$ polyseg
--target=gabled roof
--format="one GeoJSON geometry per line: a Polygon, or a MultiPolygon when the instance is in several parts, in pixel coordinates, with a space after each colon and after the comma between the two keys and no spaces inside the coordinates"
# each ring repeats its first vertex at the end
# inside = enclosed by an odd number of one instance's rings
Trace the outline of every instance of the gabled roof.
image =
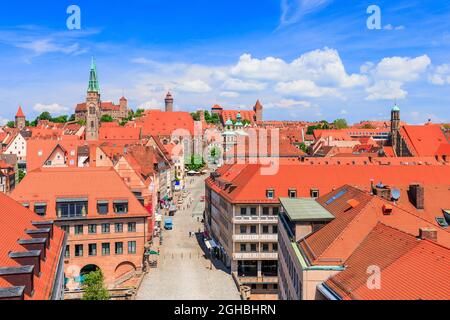
{"type": "Polygon", "coordinates": [[[325,282],[325,285],[342,299],[373,300],[447,300],[450,295],[450,287],[448,283],[448,273],[450,269],[450,249],[427,240],[419,240],[412,235],[379,223],[345,262],[346,269],[325,282]],[[381,272],[380,277],[380,289],[368,288],[368,269],[372,266],[377,266],[381,272]]]}
{"type": "MultiPolygon", "coordinates": [[[[405,209],[401,205],[397,206],[392,203],[353,187],[346,185],[318,199],[318,202],[336,218],[316,232],[299,242],[299,246],[312,265],[342,265],[379,222],[400,230],[415,237],[419,235],[419,228],[433,228],[437,230],[438,236],[438,242],[450,247],[450,232],[440,227],[434,222],[428,219],[419,211],[411,206],[405,209]],[[390,215],[384,215],[383,208],[389,204],[393,209],[390,215]]],[[[444,203],[449,201],[443,198],[444,203]]]]}
{"type": "MultiPolygon", "coordinates": [[[[112,201],[119,200],[128,200],[129,210],[128,216],[138,216],[143,217],[148,216],[148,213],[124,183],[122,179],[112,167],[91,167],[87,168],[42,168],[29,172],[22,181],[11,194],[12,198],[20,202],[47,202],[47,217],[50,219],[57,219],[55,202],[59,198],[74,198],[87,197],[89,206],[87,219],[94,218],[103,217],[97,213],[97,200],[104,200],[112,201]]],[[[110,214],[108,218],[115,218],[114,214],[110,214]]]]}
{"type": "Polygon", "coordinates": [[[441,125],[429,124],[428,125],[414,126],[409,125],[401,127],[400,132],[401,136],[405,141],[413,156],[435,156],[442,144],[448,144],[448,142],[440,126],[441,125]]]}

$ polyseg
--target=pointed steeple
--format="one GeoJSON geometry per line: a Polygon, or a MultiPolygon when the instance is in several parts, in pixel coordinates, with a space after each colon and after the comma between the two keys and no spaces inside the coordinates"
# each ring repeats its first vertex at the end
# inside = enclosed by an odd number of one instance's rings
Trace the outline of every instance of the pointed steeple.
{"type": "Polygon", "coordinates": [[[23,111],[21,105],[20,107],[19,105],[18,110],[16,114],[16,118],[25,118],[25,115],[23,111]]]}
{"type": "Polygon", "coordinates": [[[99,83],[98,80],[96,64],[94,56],[92,59],[90,71],[90,77],[89,81],[88,92],[91,92],[100,93],[99,83]]]}

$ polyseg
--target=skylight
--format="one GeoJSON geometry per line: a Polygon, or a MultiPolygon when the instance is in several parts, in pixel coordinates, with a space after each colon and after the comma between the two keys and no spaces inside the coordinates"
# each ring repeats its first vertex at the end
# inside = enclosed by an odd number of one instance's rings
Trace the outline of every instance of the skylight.
{"type": "Polygon", "coordinates": [[[346,189],[341,191],[340,192],[326,202],[326,205],[330,205],[332,203],[336,200],[340,198],[347,193],[347,190],[346,189]]]}

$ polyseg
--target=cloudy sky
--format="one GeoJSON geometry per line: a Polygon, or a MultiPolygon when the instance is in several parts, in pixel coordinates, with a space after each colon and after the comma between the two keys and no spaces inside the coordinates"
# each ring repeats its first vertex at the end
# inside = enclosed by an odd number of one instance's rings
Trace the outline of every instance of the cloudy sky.
{"type": "Polygon", "coordinates": [[[165,91],[174,92],[176,109],[190,111],[209,108],[217,102],[227,108],[250,109],[259,98],[266,108],[265,119],[310,120],[346,118],[351,122],[369,119],[386,119],[395,100],[401,106],[403,119],[412,123],[422,123],[430,119],[437,122],[450,121],[450,0],[371,1],[351,0],[215,0],[192,0],[66,1],[43,0],[2,4],[0,12],[0,121],[13,118],[19,103],[30,118],[46,110],[55,115],[72,113],[75,104],[85,99],[91,57],[96,56],[103,100],[118,100],[123,93],[134,107],[162,108],[165,91]],[[75,3],[81,10],[81,30],[69,30],[66,24],[68,7],[75,3]],[[367,8],[376,4],[381,10],[381,30],[370,30],[367,26],[367,8]]]}

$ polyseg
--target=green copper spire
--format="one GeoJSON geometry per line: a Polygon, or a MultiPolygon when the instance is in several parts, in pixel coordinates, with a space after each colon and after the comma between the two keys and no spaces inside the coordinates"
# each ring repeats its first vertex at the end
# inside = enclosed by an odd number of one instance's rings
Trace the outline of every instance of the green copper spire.
{"type": "Polygon", "coordinates": [[[89,83],[88,92],[93,92],[100,93],[99,82],[98,83],[97,70],[95,60],[93,57],[92,59],[90,71],[90,76],[89,83]]]}

